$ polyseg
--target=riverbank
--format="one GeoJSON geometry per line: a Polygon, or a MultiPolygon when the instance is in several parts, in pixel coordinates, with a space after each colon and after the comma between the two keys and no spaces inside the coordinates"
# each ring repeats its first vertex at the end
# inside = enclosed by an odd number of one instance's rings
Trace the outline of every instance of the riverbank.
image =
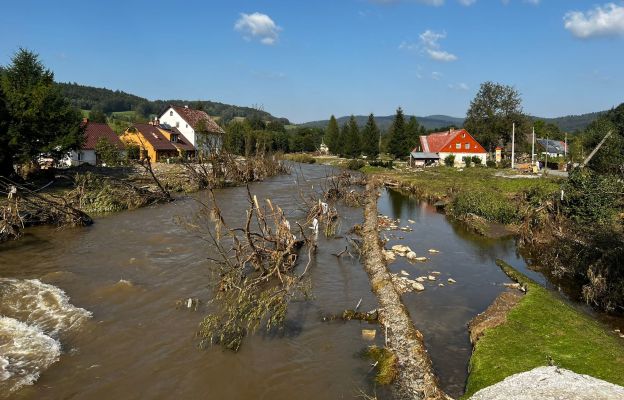
{"type": "Polygon", "coordinates": [[[511,279],[518,282],[527,292],[506,315],[506,320],[497,326],[484,330],[474,345],[474,349],[470,364],[470,371],[465,394],[462,398],[468,398],[479,390],[501,381],[506,377],[541,366],[554,365],[582,374],[589,375],[619,385],[624,385],[624,343],[620,338],[583,312],[579,311],[562,300],[558,295],[547,290],[506,263],[500,260],[496,263],[511,279]]]}

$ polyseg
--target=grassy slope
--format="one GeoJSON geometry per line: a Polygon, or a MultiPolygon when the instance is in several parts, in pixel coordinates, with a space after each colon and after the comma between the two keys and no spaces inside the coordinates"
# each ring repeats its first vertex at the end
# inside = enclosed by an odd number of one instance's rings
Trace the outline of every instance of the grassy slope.
{"type": "Polygon", "coordinates": [[[465,399],[479,390],[501,381],[508,376],[548,364],[548,356],[552,357],[556,365],[578,373],[590,375],[620,385],[624,385],[624,344],[621,339],[610,333],[598,322],[567,304],[555,294],[537,284],[508,265],[499,261],[499,265],[510,277],[527,286],[527,294],[521,301],[508,315],[507,323],[486,331],[476,345],[470,363],[470,370],[465,399]]]}

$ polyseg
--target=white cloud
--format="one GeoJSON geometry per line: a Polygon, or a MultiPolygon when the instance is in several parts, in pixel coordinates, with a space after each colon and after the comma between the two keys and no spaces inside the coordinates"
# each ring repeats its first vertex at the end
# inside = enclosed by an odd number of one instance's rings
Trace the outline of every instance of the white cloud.
{"type": "Polygon", "coordinates": [[[399,50],[415,50],[419,48],[419,45],[416,43],[404,41],[398,46],[399,50]]]}
{"type": "Polygon", "coordinates": [[[603,36],[609,36],[624,35],[624,5],[617,5],[614,3],[608,3],[602,6],[597,6],[593,9],[586,12],[574,11],[568,12],[564,17],[564,24],[565,28],[578,38],[587,38],[603,36]]]}
{"type": "Polygon", "coordinates": [[[281,29],[268,15],[256,12],[252,14],[241,13],[240,17],[236,22],[234,26],[235,30],[243,33],[243,37],[247,40],[254,38],[258,39],[262,44],[269,45],[275,44],[279,37],[279,32],[281,29]]]}
{"type": "Polygon", "coordinates": [[[431,73],[431,79],[436,80],[440,80],[442,78],[443,74],[439,72],[435,71],[431,73]]]}
{"type": "Polygon", "coordinates": [[[421,42],[424,47],[426,52],[432,60],[442,62],[450,62],[455,61],[459,58],[457,56],[441,49],[439,42],[442,39],[446,38],[446,32],[436,32],[429,30],[427,30],[420,35],[421,42]]]}
{"type": "Polygon", "coordinates": [[[471,89],[470,88],[466,83],[459,83],[457,84],[449,84],[448,87],[453,90],[463,91],[467,91],[471,89]]]}
{"type": "Polygon", "coordinates": [[[475,0],[458,0],[459,3],[465,6],[469,6],[475,3],[477,1],[475,0]]]}

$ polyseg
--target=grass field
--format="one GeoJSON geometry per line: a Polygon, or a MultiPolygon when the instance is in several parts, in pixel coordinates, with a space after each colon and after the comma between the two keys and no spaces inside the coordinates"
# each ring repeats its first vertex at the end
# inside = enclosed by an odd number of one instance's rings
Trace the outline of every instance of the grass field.
{"type": "Polygon", "coordinates": [[[585,374],[620,385],[624,385],[624,341],[611,332],[604,326],[585,313],[574,308],[563,301],[558,294],[549,291],[501,261],[497,261],[498,265],[513,279],[526,286],[527,292],[518,305],[510,311],[504,324],[486,331],[476,345],[470,363],[470,373],[464,398],[467,398],[479,390],[501,381],[511,375],[549,364],[549,358],[553,359],[554,364],[581,374],[585,374]]]}

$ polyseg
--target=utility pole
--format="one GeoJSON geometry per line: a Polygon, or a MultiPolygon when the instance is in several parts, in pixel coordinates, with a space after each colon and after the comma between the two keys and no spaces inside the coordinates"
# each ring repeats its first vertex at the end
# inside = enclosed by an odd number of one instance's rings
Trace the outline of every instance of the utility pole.
{"type": "Polygon", "coordinates": [[[531,161],[533,167],[535,164],[535,130],[533,125],[532,134],[532,148],[531,161]]]}
{"type": "Polygon", "coordinates": [[[564,146],[564,157],[567,158],[567,132],[565,133],[564,146]]]}
{"type": "Polygon", "coordinates": [[[612,131],[609,131],[601,141],[593,150],[580,166],[582,168],[584,168],[598,151],[609,137],[612,135],[612,131]]]}
{"type": "Polygon", "coordinates": [[[516,122],[512,123],[512,149],[511,164],[511,168],[514,169],[515,167],[515,123],[516,122]]]}
{"type": "Polygon", "coordinates": [[[548,136],[546,138],[546,146],[545,159],[544,174],[546,174],[548,170],[548,160],[549,150],[550,144],[548,136]]]}

